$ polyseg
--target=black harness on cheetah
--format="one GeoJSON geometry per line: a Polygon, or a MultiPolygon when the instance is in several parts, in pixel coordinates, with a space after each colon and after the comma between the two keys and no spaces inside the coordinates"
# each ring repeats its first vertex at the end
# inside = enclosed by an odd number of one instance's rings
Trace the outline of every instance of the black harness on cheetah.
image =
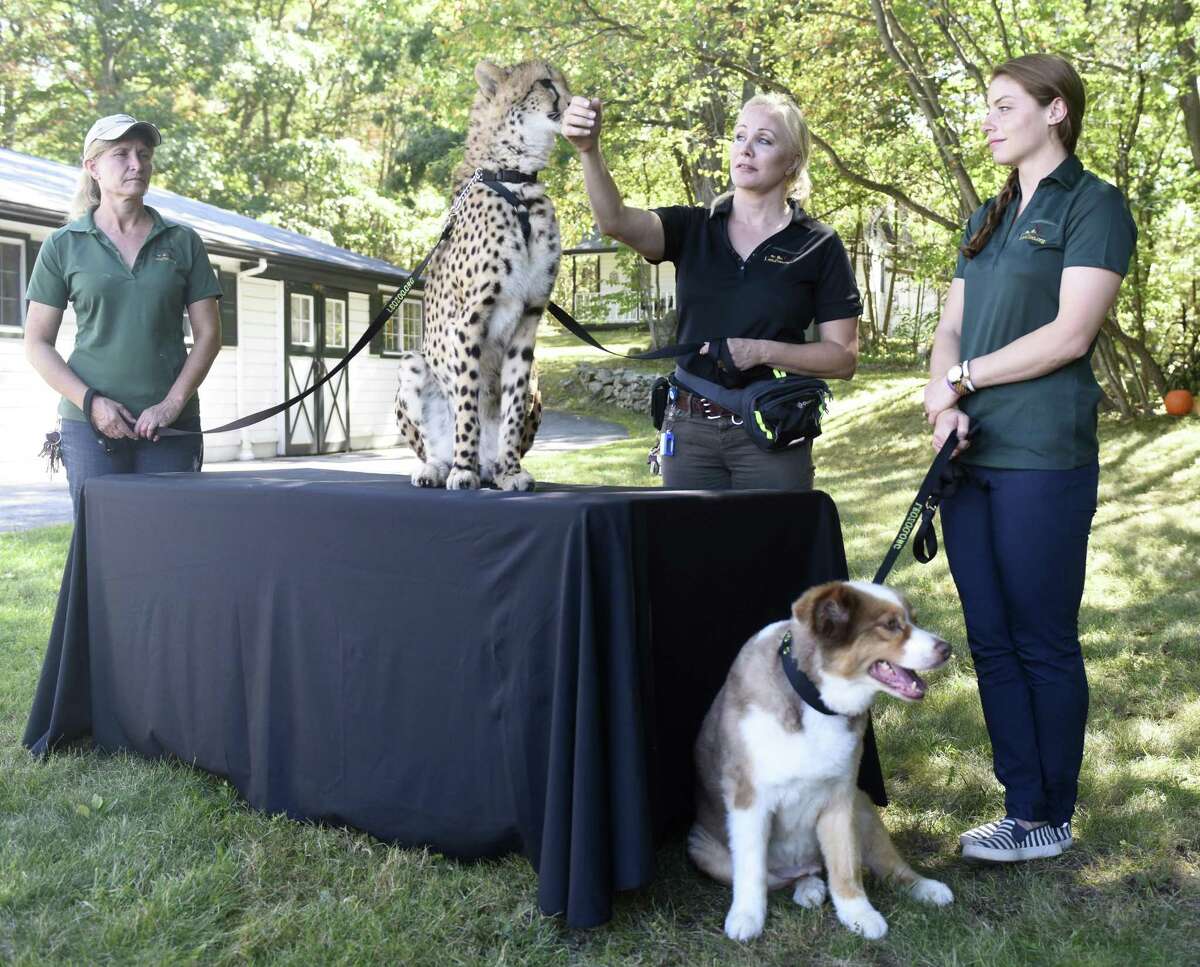
{"type": "Polygon", "coordinates": [[[527,248],[531,237],[531,226],[528,203],[518,197],[505,186],[504,182],[515,183],[537,183],[537,173],[530,174],[510,169],[500,169],[496,170],[481,170],[479,182],[506,200],[515,210],[527,248]]]}

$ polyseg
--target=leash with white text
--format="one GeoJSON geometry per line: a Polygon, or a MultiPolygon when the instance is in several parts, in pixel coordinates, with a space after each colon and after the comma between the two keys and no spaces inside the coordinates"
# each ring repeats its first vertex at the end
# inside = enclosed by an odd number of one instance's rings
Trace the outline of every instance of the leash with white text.
{"type": "MultiPolygon", "coordinates": [[[[873,579],[873,583],[882,585],[898,556],[915,532],[913,555],[919,563],[928,563],[936,556],[938,547],[933,521],[942,498],[952,493],[957,482],[951,461],[959,440],[957,431],[952,430],[931,465],[911,506],[906,514],[897,535],[873,579]]],[[[974,435],[978,425],[973,425],[967,434],[968,438],[974,435]]]]}

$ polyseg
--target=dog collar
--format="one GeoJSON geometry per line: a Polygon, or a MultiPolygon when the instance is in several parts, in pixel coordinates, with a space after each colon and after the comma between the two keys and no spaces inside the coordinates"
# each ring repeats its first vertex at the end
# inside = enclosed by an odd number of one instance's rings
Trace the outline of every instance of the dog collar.
{"type": "Polygon", "coordinates": [[[793,688],[805,703],[823,715],[838,715],[822,701],[819,691],[814,683],[798,666],[791,651],[793,637],[790,630],[784,634],[778,650],[784,672],[793,688]]]}
{"type": "Polygon", "coordinates": [[[526,173],[511,169],[503,169],[489,170],[483,169],[479,180],[487,182],[532,183],[536,183],[538,179],[537,173],[526,173]]]}

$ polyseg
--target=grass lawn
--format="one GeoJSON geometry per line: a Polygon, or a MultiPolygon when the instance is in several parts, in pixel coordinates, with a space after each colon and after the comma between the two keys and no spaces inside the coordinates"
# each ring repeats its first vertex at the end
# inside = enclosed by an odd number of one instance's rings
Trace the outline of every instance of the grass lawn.
{"type": "MultiPolygon", "coordinates": [[[[522,858],[463,864],[421,851],[395,849],[355,832],[305,825],[251,811],[226,783],[178,764],[73,752],[34,764],[19,744],[41,662],[69,537],[66,525],[0,535],[0,963],[291,963],[704,965],[1103,964],[1146,967],[1200,962],[1200,646],[1200,418],[1103,425],[1101,504],[1095,522],[1081,625],[1093,700],[1074,849],[1058,859],[1016,868],[980,868],[956,857],[957,832],[1001,810],[959,611],[943,556],[922,568],[906,552],[892,577],[916,601],[923,623],[956,644],[955,656],[917,707],[880,698],[875,720],[894,804],[884,817],[900,848],[920,869],[951,884],[957,901],[944,911],[923,907],[883,884],[868,881],[868,891],[892,928],[883,942],[862,941],[841,928],[831,910],[802,911],[783,893],[773,896],[764,937],[743,947],[725,939],[721,930],[729,892],[688,868],[680,838],[663,844],[654,885],[618,899],[612,924],[592,931],[572,931],[537,912],[535,875],[522,858]]],[[[838,501],[852,575],[870,579],[932,456],[917,401],[917,371],[868,367],[838,393],[817,448],[817,484],[838,501]]],[[[631,439],[583,452],[548,455],[528,462],[540,479],[646,485],[645,455],[651,436],[646,418],[599,410],[562,385],[578,360],[602,355],[555,334],[538,347],[546,403],[617,420],[630,427],[631,439]]],[[[622,334],[603,334],[615,349],[630,343],[622,334]]]]}

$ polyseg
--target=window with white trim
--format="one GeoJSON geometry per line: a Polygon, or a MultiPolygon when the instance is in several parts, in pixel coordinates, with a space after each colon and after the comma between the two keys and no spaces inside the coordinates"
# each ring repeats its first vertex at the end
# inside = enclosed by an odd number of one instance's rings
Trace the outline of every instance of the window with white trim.
{"type": "Polygon", "coordinates": [[[20,329],[23,325],[24,284],[25,278],[25,256],[26,244],[24,240],[0,237],[0,328],[9,329],[20,329]]]}
{"type": "Polygon", "coordinates": [[[347,303],[339,299],[325,298],[325,347],[346,349],[346,323],[347,303]]]}
{"type": "Polygon", "coordinates": [[[406,299],[402,304],[399,312],[390,317],[384,327],[383,342],[383,352],[388,353],[397,353],[407,351],[421,351],[423,340],[423,301],[415,299],[406,299]]]}
{"type": "Polygon", "coordinates": [[[313,318],[314,300],[312,296],[293,292],[290,296],[291,324],[291,341],[292,345],[314,346],[314,323],[313,318]]]}

